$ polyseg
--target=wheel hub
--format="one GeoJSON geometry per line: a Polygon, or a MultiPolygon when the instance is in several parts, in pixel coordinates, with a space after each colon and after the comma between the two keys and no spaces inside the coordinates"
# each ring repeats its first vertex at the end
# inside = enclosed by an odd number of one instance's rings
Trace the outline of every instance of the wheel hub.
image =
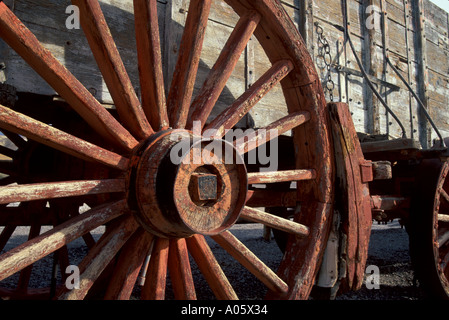
{"type": "Polygon", "coordinates": [[[154,135],[139,146],[134,154],[128,181],[129,188],[128,199],[130,206],[134,210],[137,221],[148,231],[162,237],[188,237],[196,233],[211,235],[219,233],[231,227],[237,220],[246,201],[247,179],[246,168],[242,158],[231,144],[223,140],[203,140],[192,135],[188,130],[167,130],[154,135]]]}

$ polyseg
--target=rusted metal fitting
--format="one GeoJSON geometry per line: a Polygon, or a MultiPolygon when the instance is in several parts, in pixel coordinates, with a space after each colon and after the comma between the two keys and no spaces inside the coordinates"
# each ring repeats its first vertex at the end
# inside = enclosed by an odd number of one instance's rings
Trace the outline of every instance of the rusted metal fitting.
{"type": "Polygon", "coordinates": [[[363,160],[365,161],[361,161],[360,166],[360,170],[362,183],[366,183],[372,181],[373,181],[373,177],[372,162],[367,160],[363,160]]]}
{"type": "Polygon", "coordinates": [[[191,197],[194,202],[197,202],[211,200],[215,200],[218,198],[217,187],[217,182],[218,180],[217,175],[212,174],[195,172],[191,175],[190,179],[189,188],[189,192],[191,197]]]}
{"type": "Polygon", "coordinates": [[[362,183],[366,183],[375,180],[381,180],[392,179],[392,169],[390,161],[376,161],[372,162],[372,161],[365,160],[360,163],[360,168],[362,183]]]}

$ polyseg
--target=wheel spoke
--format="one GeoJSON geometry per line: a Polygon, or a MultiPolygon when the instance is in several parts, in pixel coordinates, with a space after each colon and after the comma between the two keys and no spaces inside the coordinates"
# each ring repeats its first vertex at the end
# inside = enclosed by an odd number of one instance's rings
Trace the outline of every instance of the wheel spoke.
{"type": "Polygon", "coordinates": [[[280,191],[261,189],[257,189],[255,190],[248,190],[247,194],[246,205],[250,207],[294,207],[297,203],[297,190],[287,191],[280,191]]]}
{"type": "Polygon", "coordinates": [[[314,169],[300,169],[296,170],[276,171],[268,172],[264,172],[248,173],[248,184],[267,183],[275,183],[282,182],[295,181],[308,180],[315,179],[316,173],[314,169]]]}
{"type": "Polygon", "coordinates": [[[141,228],[135,232],[131,239],[129,240],[123,248],[120,254],[119,260],[113,274],[111,282],[109,284],[105,297],[106,300],[128,300],[130,297],[138,276],[140,270],[152,244],[154,236],[147,232],[141,228]]]}
{"type": "Polygon", "coordinates": [[[168,263],[169,267],[170,275],[172,281],[175,298],[181,300],[196,300],[196,294],[194,286],[193,277],[191,271],[187,247],[185,239],[182,238],[178,239],[170,240],[170,245],[168,263]]]}
{"type": "Polygon", "coordinates": [[[234,143],[235,146],[240,153],[243,154],[252,150],[266,143],[288,131],[310,120],[310,112],[295,112],[284,117],[263,128],[258,129],[257,131],[252,134],[243,136],[237,139],[234,143]]]}
{"type": "Polygon", "coordinates": [[[79,289],[69,291],[59,296],[59,299],[68,300],[80,300],[84,298],[96,280],[118,252],[133,234],[138,227],[137,223],[132,215],[127,215],[119,218],[119,221],[115,221],[114,227],[107,229],[100,239],[79,265],[80,275],[79,289]]]}
{"type": "Polygon", "coordinates": [[[449,223],[449,215],[439,214],[438,215],[438,222],[449,223]]]}
{"type": "Polygon", "coordinates": [[[305,237],[309,235],[309,228],[301,224],[264,212],[260,210],[248,207],[245,207],[241,213],[241,217],[246,220],[258,223],[262,223],[266,226],[293,234],[301,237],[305,237]]]}
{"type": "Polygon", "coordinates": [[[216,62],[212,68],[198,95],[192,103],[192,116],[189,120],[187,128],[193,128],[193,121],[200,121],[202,129],[205,125],[207,120],[214,106],[233,71],[242,53],[254,32],[260,20],[260,15],[254,11],[250,11],[241,17],[230,36],[216,62]]]}
{"type": "Polygon", "coordinates": [[[157,10],[157,0],[134,0],[134,10],[136,37],[141,91],[142,101],[142,106],[152,126],[155,130],[159,130],[163,128],[169,127],[165,95],[160,38],[157,10]]]}
{"type": "Polygon", "coordinates": [[[115,203],[105,205],[89,211],[68,221],[9,251],[0,256],[0,281],[6,278],[48,255],[93,229],[114,219],[128,211],[125,201],[120,201],[115,203]]]}
{"type": "Polygon", "coordinates": [[[441,195],[444,200],[449,204],[449,194],[443,189],[441,189],[441,195]]]}
{"type": "Polygon", "coordinates": [[[133,149],[138,143],[131,135],[92,95],[48,50],[44,48],[30,30],[26,28],[14,14],[9,9],[4,2],[0,2],[0,37],[20,55],[39,75],[45,79],[50,86],[57,92],[84,118],[87,123],[103,137],[109,141],[118,145],[129,151],[133,149]]]}
{"type": "Polygon", "coordinates": [[[288,293],[288,285],[267,266],[252,252],[231,233],[229,231],[225,231],[216,236],[212,236],[213,239],[250,272],[254,275],[271,290],[280,293],[288,293]]]}
{"type": "Polygon", "coordinates": [[[13,132],[26,136],[31,139],[46,145],[82,159],[98,162],[113,168],[125,171],[128,167],[128,159],[117,154],[66,133],[49,125],[42,123],[27,116],[0,105],[0,128],[5,128],[13,132]]]}
{"type": "Polygon", "coordinates": [[[288,60],[283,60],[276,63],[258,80],[242,95],[230,106],[226,109],[209,124],[204,130],[216,130],[211,138],[220,138],[224,136],[226,129],[230,129],[240,121],[265,95],[289,73],[293,68],[293,64],[288,60]]]}
{"type": "Polygon", "coordinates": [[[444,246],[449,240],[449,230],[445,230],[440,236],[439,234],[438,241],[438,247],[440,248],[444,246]]]}
{"type": "Polygon", "coordinates": [[[184,128],[186,124],[199,63],[208,19],[212,0],[191,0],[189,10],[179,50],[177,63],[175,69],[168,97],[168,102],[171,125],[175,128],[184,128]]]}
{"type": "Polygon", "coordinates": [[[163,300],[165,297],[166,280],[168,264],[169,243],[168,239],[161,238],[157,238],[152,252],[149,265],[145,283],[142,292],[141,298],[145,300],[163,300]]]}
{"type": "Polygon", "coordinates": [[[80,22],[87,39],[92,52],[96,60],[113,100],[121,120],[130,132],[140,139],[143,139],[154,133],[146,118],[140,103],[116,46],[98,1],[96,0],[72,0],[72,3],[78,7],[80,11],[80,22]]]}
{"type": "Polygon", "coordinates": [[[186,240],[189,251],[195,260],[200,270],[217,298],[217,299],[228,300],[237,300],[238,298],[235,292],[214,256],[206,241],[202,235],[196,235],[186,240]]]}
{"type": "Polygon", "coordinates": [[[125,192],[125,183],[124,179],[111,179],[107,180],[76,181],[45,183],[22,185],[17,185],[0,187],[0,204],[5,204],[17,202],[59,198],[87,195],[121,192],[125,192]]]}

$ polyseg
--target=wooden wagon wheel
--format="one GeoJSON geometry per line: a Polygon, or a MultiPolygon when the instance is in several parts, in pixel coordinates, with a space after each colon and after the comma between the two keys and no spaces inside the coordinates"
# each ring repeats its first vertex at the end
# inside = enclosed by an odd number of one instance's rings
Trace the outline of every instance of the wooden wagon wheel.
{"type": "Polygon", "coordinates": [[[449,179],[447,179],[449,171],[449,163],[438,160],[424,160],[419,167],[420,176],[418,181],[417,194],[411,206],[410,248],[413,265],[420,283],[424,286],[429,294],[437,298],[449,299],[449,198],[448,194],[449,190],[449,179]]]}
{"type": "MultiPolygon", "coordinates": [[[[55,89],[101,138],[101,143],[94,143],[88,138],[79,138],[62,130],[6,107],[0,105],[0,128],[35,141],[108,172],[100,178],[12,185],[0,186],[0,214],[9,215],[6,205],[13,203],[25,204],[59,198],[63,204],[79,196],[105,195],[103,203],[0,255],[0,281],[23,270],[99,226],[107,224],[106,230],[78,266],[81,274],[79,290],[62,289],[55,294],[58,299],[83,299],[100,280],[107,268],[112,268],[105,295],[106,299],[129,299],[139,271],[151,249],[146,281],[142,291],[142,299],[162,299],[165,295],[166,279],[169,271],[176,299],[196,298],[188,255],[193,257],[217,298],[232,299],[238,298],[205,240],[210,236],[269,288],[268,298],[306,299],[310,293],[326,241],[332,205],[332,163],[324,95],[312,61],[297,30],[279,2],[274,0],[248,1],[226,1],[240,17],[201,90],[191,102],[211,1],[207,0],[191,0],[176,68],[170,88],[164,88],[156,0],[134,0],[134,6],[139,69],[142,98],[140,102],[131,84],[97,1],[72,0],[80,9],[81,24],[115,104],[119,119],[114,118],[65,67],[58,62],[8,8],[4,2],[0,2],[0,36],[11,47],[55,89]],[[211,121],[207,120],[237,61],[252,35],[256,36],[273,66],[231,105],[211,121]],[[276,273],[269,268],[229,231],[239,217],[291,233],[284,257],[276,273]],[[224,130],[231,128],[277,83],[281,83],[289,114],[256,133],[254,140],[238,139],[232,143],[223,140],[224,130]],[[292,129],[296,157],[294,170],[263,173],[247,171],[241,157],[250,150],[292,129]],[[295,221],[283,219],[253,208],[285,203],[285,193],[248,190],[248,185],[297,181],[295,221]],[[194,126],[199,124],[203,137],[194,136],[194,126]],[[263,129],[278,129],[269,135],[263,137],[263,129]]],[[[1,235],[8,239],[10,229],[6,225],[1,235]]]]}

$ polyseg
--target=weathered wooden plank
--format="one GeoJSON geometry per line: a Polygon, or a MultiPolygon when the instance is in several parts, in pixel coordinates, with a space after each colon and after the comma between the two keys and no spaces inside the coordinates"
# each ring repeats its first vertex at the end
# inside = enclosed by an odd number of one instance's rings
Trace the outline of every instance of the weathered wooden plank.
{"type": "Polygon", "coordinates": [[[195,235],[186,240],[189,252],[193,257],[212,290],[217,298],[217,299],[228,300],[237,300],[238,298],[232,286],[223,272],[213,253],[202,235],[195,235]]]}
{"type": "Polygon", "coordinates": [[[96,280],[122,247],[128,240],[136,230],[138,228],[138,224],[132,215],[125,215],[117,219],[116,225],[107,229],[100,239],[81,262],[78,266],[80,271],[79,288],[76,290],[71,290],[59,295],[57,299],[64,300],[83,300],[96,280]]]}
{"type": "Polygon", "coordinates": [[[365,272],[365,264],[367,258],[372,219],[371,208],[371,201],[367,182],[362,181],[362,177],[361,166],[366,164],[354,125],[353,125],[347,105],[340,103],[329,104],[331,117],[332,129],[335,145],[336,163],[338,180],[340,183],[339,188],[342,193],[340,204],[345,215],[342,222],[347,233],[346,257],[347,267],[347,271],[346,280],[349,288],[357,289],[362,286],[365,272]]]}
{"type": "Polygon", "coordinates": [[[241,96],[230,106],[212,121],[205,129],[206,130],[211,129],[216,131],[215,137],[220,138],[225,135],[225,130],[233,128],[249,111],[261,99],[293,69],[293,66],[291,62],[286,59],[275,64],[241,96]]]}
{"type": "Polygon", "coordinates": [[[197,76],[197,72],[200,61],[198,58],[201,54],[205,34],[211,5],[211,1],[198,1],[194,0],[190,2],[186,23],[179,50],[177,63],[174,72],[168,97],[168,101],[170,121],[174,128],[184,128],[186,124],[193,92],[195,80],[197,76]]]}
{"type": "Polygon", "coordinates": [[[107,289],[105,296],[105,300],[129,300],[144,260],[148,253],[152,245],[154,236],[140,227],[132,236],[122,249],[112,277],[107,289]]]}
{"type": "Polygon", "coordinates": [[[108,140],[128,150],[132,149],[137,145],[137,141],[133,138],[127,130],[106,111],[85,87],[45,48],[41,44],[35,36],[21,22],[10,10],[3,2],[0,5],[1,26],[0,31],[0,36],[24,58],[33,68],[89,123],[91,127],[108,140]]]}
{"type": "Polygon", "coordinates": [[[439,234],[438,241],[438,247],[441,248],[449,241],[449,231],[447,231],[443,232],[440,236],[439,234]]]}
{"type": "Polygon", "coordinates": [[[156,0],[133,0],[136,37],[136,43],[138,54],[138,58],[140,82],[142,107],[155,131],[169,126],[165,93],[162,59],[162,54],[158,16],[158,8],[156,0]]]}
{"type": "Polygon", "coordinates": [[[128,159],[120,155],[97,146],[62,131],[51,126],[35,120],[25,115],[19,113],[0,105],[0,128],[8,130],[15,133],[20,134],[38,142],[82,159],[98,162],[120,170],[126,170],[128,166],[128,159]]]}
{"type": "MultiPolygon", "coordinates": [[[[287,106],[283,92],[280,84],[277,84],[253,107],[249,113],[249,120],[253,121],[256,128],[264,127],[273,122],[283,117],[288,113],[287,106]]],[[[254,36],[250,41],[251,45],[251,48],[254,59],[251,64],[251,69],[247,70],[251,77],[251,81],[247,83],[250,86],[254,85],[254,81],[261,78],[268,70],[272,64],[271,63],[259,42],[254,36]]]]}
{"type": "Polygon", "coordinates": [[[260,20],[260,15],[256,12],[250,12],[240,18],[238,23],[235,27],[216,62],[210,72],[200,92],[192,103],[192,115],[187,125],[188,128],[193,128],[193,121],[200,121],[202,128],[205,124],[214,106],[233,71],[239,59],[241,54],[244,50],[260,20]]]}
{"type": "Polygon", "coordinates": [[[253,133],[246,134],[242,137],[235,140],[234,144],[237,150],[242,154],[250,151],[262,145],[299,126],[305,123],[310,120],[310,114],[307,112],[295,112],[284,117],[272,123],[265,127],[261,128],[257,130],[253,133]]]}
{"type": "Polygon", "coordinates": [[[125,201],[120,201],[115,203],[109,204],[93,209],[66,222],[15,248],[0,256],[0,264],[2,271],[0,275],[0,280],[3,280],[16,272],[37,261],[60,248],[99,226],[118,217],[128,211],[125,201]]]}
{"type": "Polygon", "coordinates": [[[132,83],[130,79],[102,11],[99,2],[95,0],[86,1],[72,0],[72,3],[78,7],[80,11],[80,21],[90,47],[105,81],[108,87],[119,115],[126,128],[132,132],[137,138],[142,139],[146,138],[154,132],[146,118],[132,83]]]}
{"type": "MultiPolygon", "coordinates": [[[[109,92],[99,72],[94,72],[96,65],[81,30],[65,28],[65,21],[69,15],[65,13],[66,4],[56,0],[15,1],[14,11],[56,57],[60,61],[93,93],[94,97],[105,103],[113,103],[109,92]]],[[[331,44],[332,56],[336,56],[335,45],[341,34],[330,23],[342,25],[343,21],[341,3],[330,0],[302,2],[289,0],[282,3],[295,23],[299,23],[308,43],[311,55],[316,56],[317,40],[315,28],[312,23],[317,20],[324,25],[325,33],[331,44]]],[[[134,87],[140,93],[134,37],[134,22],[132,0],[121,1],[101,0],[101,6],[134,87]]],[[[163,64],[164,70],[174,70],[173,56],[177,56],[179,39],[177,34],[182,30],[188,12],[187,1],[178,0],[174,1],[158,1],[158,17],[164,55],[163,64]]],[[[200,86],[215,61],[216,53],[223,42],[220,37],[225,29],[232,30],[239,18],[224,1],[215,1],[212,5],[208,23],[211,40],[206,39],[206,49],[202,52],[198,74],[199,78],[195,85],[194,98],[197,94],[200,86]]],[[[426,60],[431,64],[435,62],[436,66],[429,65],[429,69],[443,74],[447,71],[446,59],[439,54],[448,50],[447,14],[428,1],[424,1],[425,31],[427,42],[433,44],[437,49],[427,49],[439,57],[426,60]]],[[[217,115],[244,92],[249,73],[257,78],[266,71],[268,63],[260,46],[255,44],[255,60],[249,69],[244,59],[239,59],[238,72],[233,73],[223,93],[211,114],[211,119],[217,115]]],[[[387,0],[386,5],[390,25],[389,36],[392,40],[390,51],[398,54],[397,64],[402,68],[408,64],[404,39],[407,14],[409,19],[410,37],[416,39],[418,35],[412,19],[416,12],[415,8],[406,13],[403,0],[387,0]]],[[[17,86],[21,91],[54,94],[54,90],[43,82],[23,61],[17,54],[9,50],[7,57],[7,69],[2,71],[7,75],[7,82],[17,86]]],[[[262,127],[286,115],[285,103],[277,103],[284,98],[280,87],[274,89],[252,109],[240,125],[255,123],[256,127],[262,127]]],[[[370,108],[364,103],[367,93],[363,89],[364,83],[360,77],[348,76],[349,90],[348,102],[358,131],[369,133],[370,108]]],[[[358,43],[365,27],[366,9],[362,1],[348,0],[351,29],[359,55],[365,57],[358,43]]],[[[409,120],[406,116],[409,112],[403,107],[409,98],[407,92],[393,93],[387,91],[387,100],[405,124],[409,120]]],[[[397,126],[380,108],[379,120],[381,133],[397,136],[399,132],[397,126]]],[[[409,41],[410,58],[415,64],[423,60],[418,57],[420,46],[414,47],[415,41],[409,41]]],[[[382,60],[381,33],[375,29],[376,56],[382,60]]],[[[357,68],[349,51],[342,61],[349,67],[357,68]]],[[[401,82],[390,72],[384,75],[389,81],[402,87],[401,82]]],[[[412,78],[413,85],[421,78],[418,73],[414,72],[412,78]]],[[[449,125],[441,122],[441,129],[446,132],[449,125]]],[[[166,81],[170,83],[171,72],[166,72],[166,81]]],[[[414,127],[418,128],[418,117],[416,117],[414,127]]],[[[429,88],[429,97],[435,92],[429,88]]],[[[412,101],[412,108],[416,108],[416,104],[412,101]]]]}
{"type": "Polygon", "coordinates": [[[447,97],[438,95],[437,93],[433,93],[432,96],[438,98],[436,99],[429,98],[428,103],[428,107],[430,111],[431,116],[438,128],[445,128],[447,125],[447,120],[449,115],[449,111],[447,107],[448,106],[447,97]],[[445,98],[446,102],[443,102],[436,100],[439,98],[445,98]]]}
{"type": "MultiPolygon", "coordinates": [[[[341,2],[336,2],[332,0],[325,0],[321,1],[313,1],[313,12],[316,18],[324,22],[327,22],[333,24],[342,25],[343,21],[343,7],[341,2]]],[[[361,35],[361,30],[362,24],[364,20],[361,15],[363,14],[361,8],[359,1],[347,1],[348,5],[349,20],[351,27],[352,31],[356,34],[361,35]]]]}
{"type": "Polygon", "coordinates": [[[448,32],[448,13],[440,8],[437,4],[433,3],[430,1],[425,1],[423,7],[424,15],[426,18],[426,24],[436,29],[438,33],[443,34],[448,32]]]}
{"type": "MultiPolygon", "coordinates": [[[[109,91],[98,69],[82,30],[66,28],[66,20],[70,17],[65,12],[69,3],[53,0],[15,1],[14,12],[30,29],[43,44],[68,69],[72,72],[79,81],[89,89],[96,99],[105,104],[114,104],[109,91]]],[[[139,92],[139,77],[134,32],[134,21],[132,1],[128,0],[123,1],[101,0],[100,4],[107,22],[135,89],[139,92]]],[[[9,50],[6,59],[7,71],[6,69],[7,82],[22,92],[30,92],[48,95],[54,95],[55,91],[50,87],[13,51],[9,50]]],[[[165,31],[165,11],[167,4],[163,0],[157,3],[160,31],[163,37],[165,31]]]]}
{"type": "Polygon", "coordinates": [[[243,219],[258,223],[262,223],[264,225],[276,229],[302,237],[305,237],[309,235],[309,228],[306,226],[300,224],[262,211],[254,208],[246,207],[241,211],[241,216],[243,219]]]}
{"type": "Polygon", "coordinates": [[[98,180],[76,181],[31,184],[23,185],[13,185],[0,187],[0,204],[5,204],[17,202],[59,198],[95,194],[125,192],[125,183],[124,179],[110,179],[108,180],[98,180]]]}
{"type": "Polygon", "coordinates": [[[389,19],[396,22],[397,23],[402,25],[405,26],[405,22],[404,11],[405,10],[404,3],[400,1],[396,1],[392,2],[387,0],[385,0],[386,8],[384,8],[388,14],[388,19],[389,19]]]}
{"type": "Polygon", "coordinates": [[[188,253],[187,249],[186,240],[182,238],[183,239],[174,239],[170,240],[170,247],[169,251],[168,264],[171,278],[173,286],[174,294],[176,299],[185,300],[196,300],[196,293],[191,270],[188,253]]]}
{"type": "Polygon", "coordinates": [[[162,238],[157,238],[152,251],[146,279],[141,295],[142,299],[147,300],[163,300],[165,297],[166,281],[168,265],[169,240],[162,238]]]}
{"type": "Polygon", "coordinates": [[[316,177],[316,173],[314,169],[299,169],[295,170],[277,171],[270,172],[266,172],[248,173],[248,184],[269,183],[273,183],[293,181],[306,180],[314,179],[316,177]]]}
{"type": "Polygon", "coordinates": [[[448,73],[449,59],[447,51],[442,49],[439,45],[434,43],[428,40],[426,44],[427,66],[429,69],[444,75],[447,77],[448,73]]]}
{"type": "Polygon", "coordinates": [[[271,290],[275,292],[286,293],[288,292],[288,285],[267,266],[233,235],[228,230],[218,235],[212,237],[212,239],[218,243],[222,247],[241,264],[253,274],[271,290]]]}

